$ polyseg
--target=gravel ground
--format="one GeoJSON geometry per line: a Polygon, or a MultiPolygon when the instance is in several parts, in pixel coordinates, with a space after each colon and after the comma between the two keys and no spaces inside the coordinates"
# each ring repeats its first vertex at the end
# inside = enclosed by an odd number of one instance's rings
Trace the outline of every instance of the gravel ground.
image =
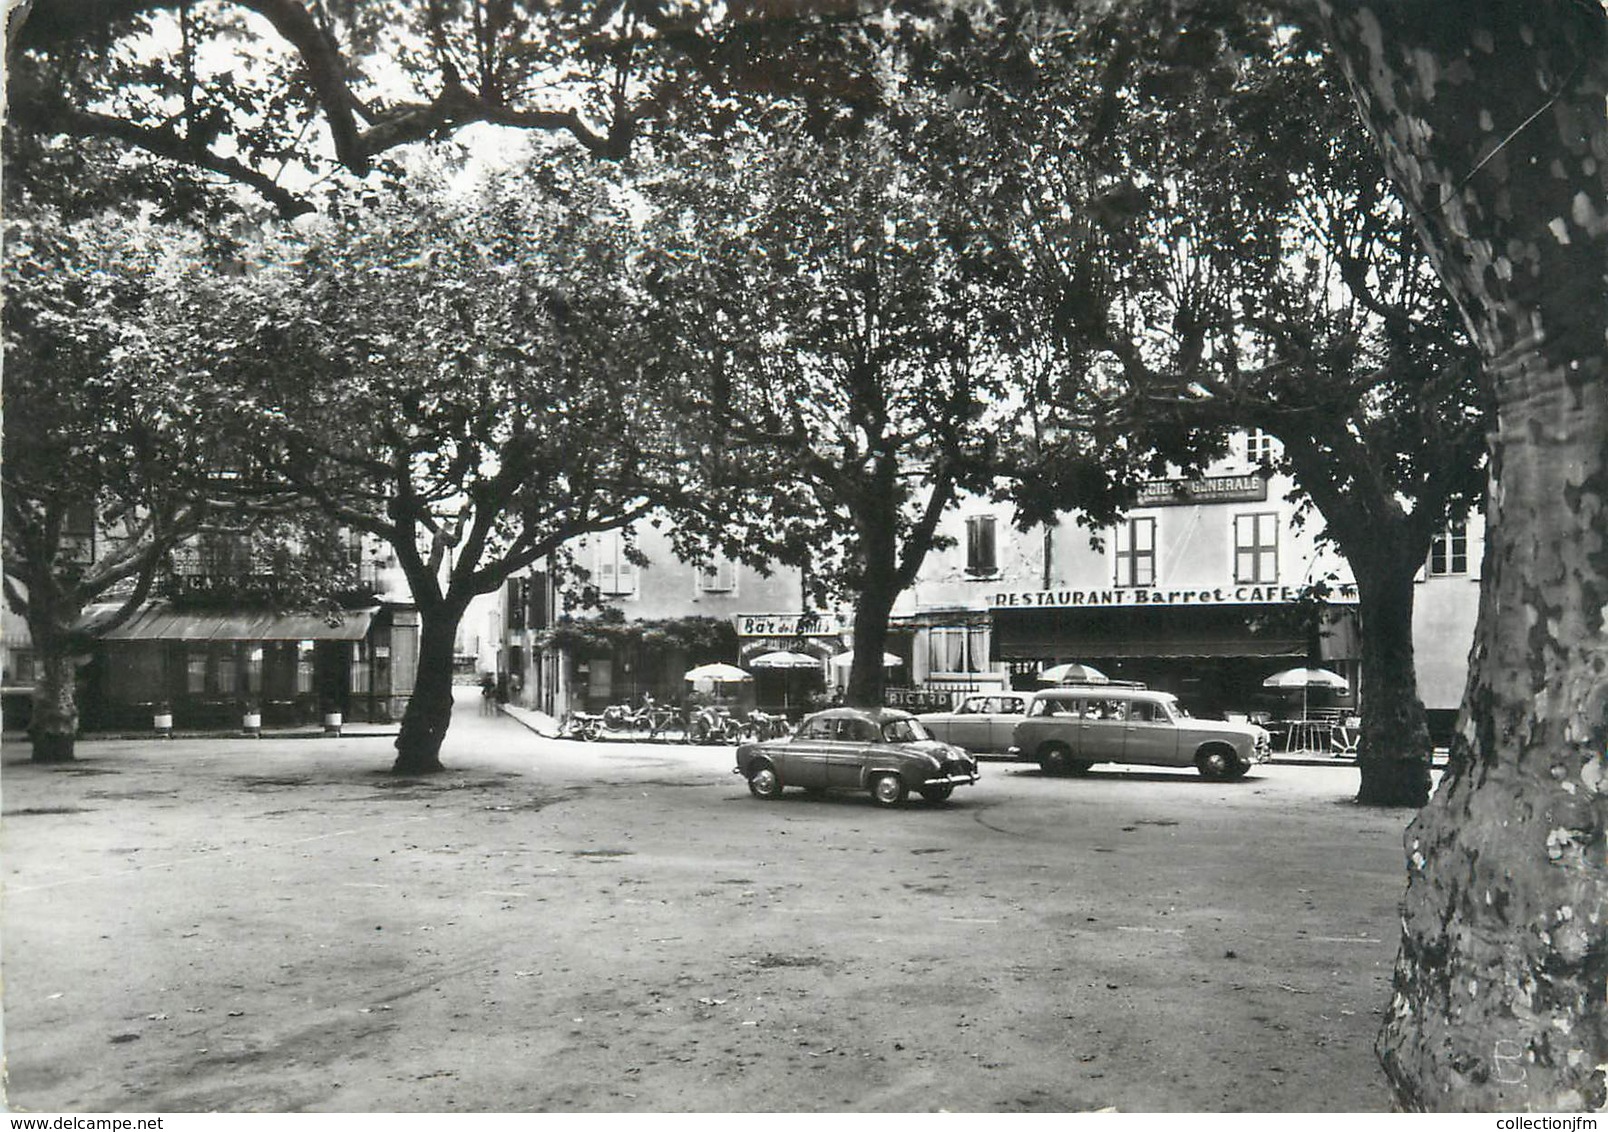
{"type": "Polygon", "coordinates": [[[1240,783],[1209,783],[1188,772],[1099,771],[1084,779],[1045,779],[1032,768],[993,763],[946,806],[880,811],[859,795],[755,801],[731,773],[731,749],[544,740],[505,718],[485,719],[466,697],[443,754],[450,772],[419,781],[390,776],[388,738],[86,741],[72,766],[34,767],[18,744],[3,747],[5,1034],[10,1106],[33,1111],[1374,1111],[1389,1103],[1372,1051],[1394,956],[1405,812],[1356,808],[1354,769],[1265,766],[1240,783]]]}

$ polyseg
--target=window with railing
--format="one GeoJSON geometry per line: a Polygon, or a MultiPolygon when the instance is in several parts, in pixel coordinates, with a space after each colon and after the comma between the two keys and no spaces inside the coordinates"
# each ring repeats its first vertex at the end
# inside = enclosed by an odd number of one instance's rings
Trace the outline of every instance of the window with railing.
{"type": "Polygon", "coordinates": [[[609,532],[599,536],[593,576],[600,595],[604,597],[633,597],[638,591],[638,567],[626,556],[627,544],[620,532],[609,532]]]}

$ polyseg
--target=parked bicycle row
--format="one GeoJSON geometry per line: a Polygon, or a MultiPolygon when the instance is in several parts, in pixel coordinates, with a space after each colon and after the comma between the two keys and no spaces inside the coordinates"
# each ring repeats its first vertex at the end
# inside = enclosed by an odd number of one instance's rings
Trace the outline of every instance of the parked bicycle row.
{"type": "Polygon", "coordinates": [[[704,744],[722,744],[786,737],[793,730],[785,716],[755,709],[739,713],[726,706],[713,704],[661,705],[649,694],[644,694],[641,703],[634,707],[623,704],[610,705],[600,713],[572,712],[561,723],[561,737],[594,742],[612,736],[635,740],[670,741],[704,744]]]}

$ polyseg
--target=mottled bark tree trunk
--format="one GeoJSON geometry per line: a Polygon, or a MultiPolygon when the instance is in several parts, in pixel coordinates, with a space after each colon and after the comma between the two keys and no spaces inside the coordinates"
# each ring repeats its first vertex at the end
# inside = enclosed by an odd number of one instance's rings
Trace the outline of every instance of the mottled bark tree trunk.
{"type": "Polygon", "coordinates": [[[1608,630],[1608,361],[1604,344],[1605,270],[1608,259],[1608,19],[1600,4],[1553,0],[1467,0],[1455,5],[1319,2],[1319,10],[1371,130],[1484,357],[1497,405],[1480,613],[1464,705],[1448,774],[1407,835],[1409,878],[1393,1000],[1377,1049],[1403,1107],[1473,1111],[1601,1109],[1608,1100],[1608,860],[1608,630]]]}
{"type": "Polygon", "coordinates": [[[49,611],[41,611],[28,617],[30,638],[36,661],[36,673],[30,725],[32,760],[38,764],[73,761],[79,724],[76,682],[77,667],[72,636],[49,611]]]}
{"type": "Polygon", "coordinates": [[[398,752],[392,771],[399,774],[427,774],[443,771],[440,750],[450,726],[453,706],[453,664],[456,633],[467,603],[449,600],[421,606],[419,651],[414,688],[404,712],[395,746],[398,752]]]}
{"type": "Polygon", "coordinates": [[[1359,759],[1360,785],[1357,799],[1361,804],[1422,807],[1429,799],[1431,745],[1424,707],[1417,690],[1413,630],[1416,565],[1377,560],[1356,571],[1361,623],[1361,696],[1363,707],[1359,759]]]}

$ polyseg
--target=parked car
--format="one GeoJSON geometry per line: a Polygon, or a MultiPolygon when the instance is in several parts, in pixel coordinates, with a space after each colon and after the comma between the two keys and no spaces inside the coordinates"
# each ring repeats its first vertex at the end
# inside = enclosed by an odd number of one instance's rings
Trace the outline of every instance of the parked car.
{"type": "Polygon", "coordinates": [[[1270,754],[1269,732],[1255,724],[1192,718],[1172,694],[1153,690],[1091,686],[1056,688],[1035,693],[1026,715],[1014,729],[1011,757],[1038,762],[1046,774],[1081,774],[1098,762],[1196,767],[1206,778],[1231,779],[1242,777],[1254,763],[1266,761],[1270,754]]]}
{"type": "Polygon", "coordinates": [[[1031,698],[1029,692],[988,692],[969,695],[950,712],[919,713],[918,718],[935,739],[962,747],[973,754],[1006,755],[1012,743],[1015,725],[1024,717],[1031,698]]]}
{"type": "Polygon", "coordinates": [[[913,790],[933,804],[947,800],[955,786],[973,784],[979,778],[976,760],[964,750],[933,739],[914,715],[895,709],[831,708],[806,717],[792,737],[739,745],[734,772],[743,775],[756,798],[773,799],[791,785],[815,792],[836,789],[866,790],[878,805],[897,806],[913,790]]]}

